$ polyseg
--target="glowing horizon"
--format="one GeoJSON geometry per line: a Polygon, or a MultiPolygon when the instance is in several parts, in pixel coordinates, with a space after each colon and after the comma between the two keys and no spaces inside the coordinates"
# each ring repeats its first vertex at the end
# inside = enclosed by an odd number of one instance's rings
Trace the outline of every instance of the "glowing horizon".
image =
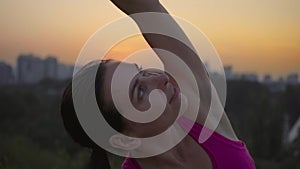
{"type": "MultiPolygon", "coordinates": [[[[244,1],[231,0],[224,2],[205,1],[201,0],[197,1],[193,0],[184,1],[174,0],[164,0],[162,2],[171,13],[177,16],[182,17],[194,24],[206,34],[215,46],[224,64],[233,66],[235,71],[242,72],[256,73],[260,76],[264,74],[270,74],[276,77],[285,75],[292,72],[300,73],[300,1],[294,0],[285,1],[277,0],[258,1],[260,0],[244,1]]],[[[4,61],[14,65],[18,55],[22,53],[32,53],[39,56],[44,57],[48,55],[54,55],[61,61],[65,63],[73,64],[80,50],[84,44],[93,33],[101,27],[115,19],[124,15],[107,0],[103,0],[84,2],[78,1],[70,3],[69,1],[64,0],[57,2],[47,0],[43,1],[25,0],[26,1],[6,0],[0,1],[0,19],[1,23],[0,30],[0,61],[4,61]]],[[[148,46],[141,37],[129,42],[128,47],[121,47],[113,50],[111,54],[116,55],[126,55],[133,51],[148,46]]]]}

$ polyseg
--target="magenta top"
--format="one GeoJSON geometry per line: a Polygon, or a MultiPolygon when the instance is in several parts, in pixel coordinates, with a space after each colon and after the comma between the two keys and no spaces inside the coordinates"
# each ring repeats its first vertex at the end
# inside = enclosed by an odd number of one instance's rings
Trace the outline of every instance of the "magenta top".
{"type": "MultiPolygon", "coordinates": [[[[211,161],[213,169],[256,169],[254,161],[249,153],[245,144],[241,141],[234,141],[227,138],[221,135],[214,131],[212,132],[213,134],[203,143],[198,143],[198,138],[202,130],[207,130],[211,131],[210,129],[206,128],[200,124],[194,123],[190,120],[184,117],[180,117],[178,121],[179,125],[185,130],[190,133],[188,133],[207,153],[211,161]]],[[[122,165],[122,169],[142,169],[136,161],[132,158],[126,158],[122,165]]]]}

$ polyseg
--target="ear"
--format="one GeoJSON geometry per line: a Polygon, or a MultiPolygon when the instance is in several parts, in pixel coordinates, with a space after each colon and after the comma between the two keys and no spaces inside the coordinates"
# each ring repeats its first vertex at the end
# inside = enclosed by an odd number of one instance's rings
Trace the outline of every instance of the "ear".
{"type": "Polygon", "coordinates": [[[141,140],[140,138],[136,138],[130,137],[120,134],[117,134],[110,137],[109,142],[110,143],[112,147],[124,150],[129,151],[133,150],[141,146],[141,140]]]}

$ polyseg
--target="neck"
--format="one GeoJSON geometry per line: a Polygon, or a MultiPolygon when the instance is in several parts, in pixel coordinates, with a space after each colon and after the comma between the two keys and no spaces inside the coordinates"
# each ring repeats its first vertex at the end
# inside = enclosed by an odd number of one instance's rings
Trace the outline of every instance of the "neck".
{"type": "Polygon", "coordinates": [[[152,168],[157,167],[157,169],[159,165],[159,168],[169,168],[165,166],[185,166],[184,163],[188,160],[189,156],[188,153],[189,151],[188,150],[191,146],[191,141],[193,141],[190,137],[186,136],[181,142],[174,147],[168,151],[164,153],[155,156],[144,158],[142,158],[136,159],[138,163],[142,165],[143,166],[148,166],[152,168]]]}

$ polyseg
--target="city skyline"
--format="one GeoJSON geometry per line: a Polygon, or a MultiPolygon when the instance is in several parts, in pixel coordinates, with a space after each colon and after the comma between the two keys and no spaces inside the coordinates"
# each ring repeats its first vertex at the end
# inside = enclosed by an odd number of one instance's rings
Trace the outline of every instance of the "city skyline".
{"type": "Polygon", "coordinates": [[[0,84],[34,84],[38,83],[42,80],[46,79],[59,80],[64,80],[72,78],[74,66],[65,64],[60,62],[55,56],[47,56],[46,58],[42,59],[32,54],[20,54],[17,59],[17,63],[15,67],[4,62],[0,60],[0,84]]]}
{"type": "MultiPolygon", "coordinates": [[[[261,76],[265,74],[270,74],[274,77],[282,76],[294,72],[300,73],[300,1],[296,0],[285,1],[279,0],[258,1],[260,0],[244,1],[238,1],[234,0],[226,1],[201,1],[189,0],[185,1],[175,0],[161,1],[171,13],[177,16],[182,17],[196,26],[204,32],[211,41],[217,50],[224,65],[233,65],[236,71],[247,73],[255,72],[261,76]]],[[[70,2],[65,0],[54,2],[49,0],[41,1],[27,0],[23,1],[9,0],[2,0],[0,3],[0,19],[1,23],[0,30],[0,59],[10,64],[14,64],[19,53],[34,53],[43,57],[47,56],[48,54],[58,56],[63,63],[74,64],[79,53],[84,44],[91,35],[98,29],[116,19],[125,15],[113,6],[110,2],[105,0],[93,1],[82,1],[70,2]]],[[[124,44],[114,48],[111,53],[118,56],[126,56],[129,52],[149,47],[141,37],[134,39],[130,39],[124,44]]]]}
{"type": "MultiPolygon", "coordinates": [[[[16,64],[12,65],[0,59],[0,64],[7,66],[11,66],[12,71],[14,76],[17,76],[14,78],[19,78],[17,77],[20,71],[20,63],[24,60],[31,62],[31,66],[36,66],[41,68],[42,69],[47,69],[47,66],[50,72],[50,73],[51,74],[47,75],[48,71],[48,70],[43,70],[45,71],[45,75],[38,75],[40,76],[48,76],[54,78],[62,79],[66,77],[72,76],[72,73],[67,70],[67,75],[65,74],[66,72],[63,73],[63,77],[59,77],[59,72],[62,72],[54,69],[59,68],[63,70],[61,71],[66,71],[62,69],[69,67],[73,70],[74,64],[70,64],[62,62],[57,56],[49,55],[48,55],[41,57],[35,54],[32,53],[28,54],[19,54],[16,60],[16,64]],[[42,63],[42,65],[38,64],[42,63]],[[53,77],[56,76],[58,77],[53,77]]],[[[260,75],[255,72],[240,72],[236,71],[233,65],[224,65],[224,72],[226,76],[227,80],[244,79],[250,81],[255,81],[259,82],[268,83],[286,81],[286,82],[290,80],[295,82],[292,83],[300,83],[298,79],[300,77],[300,73],[296,72],[292,72],[284,76],[276,77],[275,77],[270,74],[266,74],[260,75]]],[[[218,73],[211,70],[210,69],[210,65],[207,63],[205,63],[205,67],[212,73],[218,73]]]]}

